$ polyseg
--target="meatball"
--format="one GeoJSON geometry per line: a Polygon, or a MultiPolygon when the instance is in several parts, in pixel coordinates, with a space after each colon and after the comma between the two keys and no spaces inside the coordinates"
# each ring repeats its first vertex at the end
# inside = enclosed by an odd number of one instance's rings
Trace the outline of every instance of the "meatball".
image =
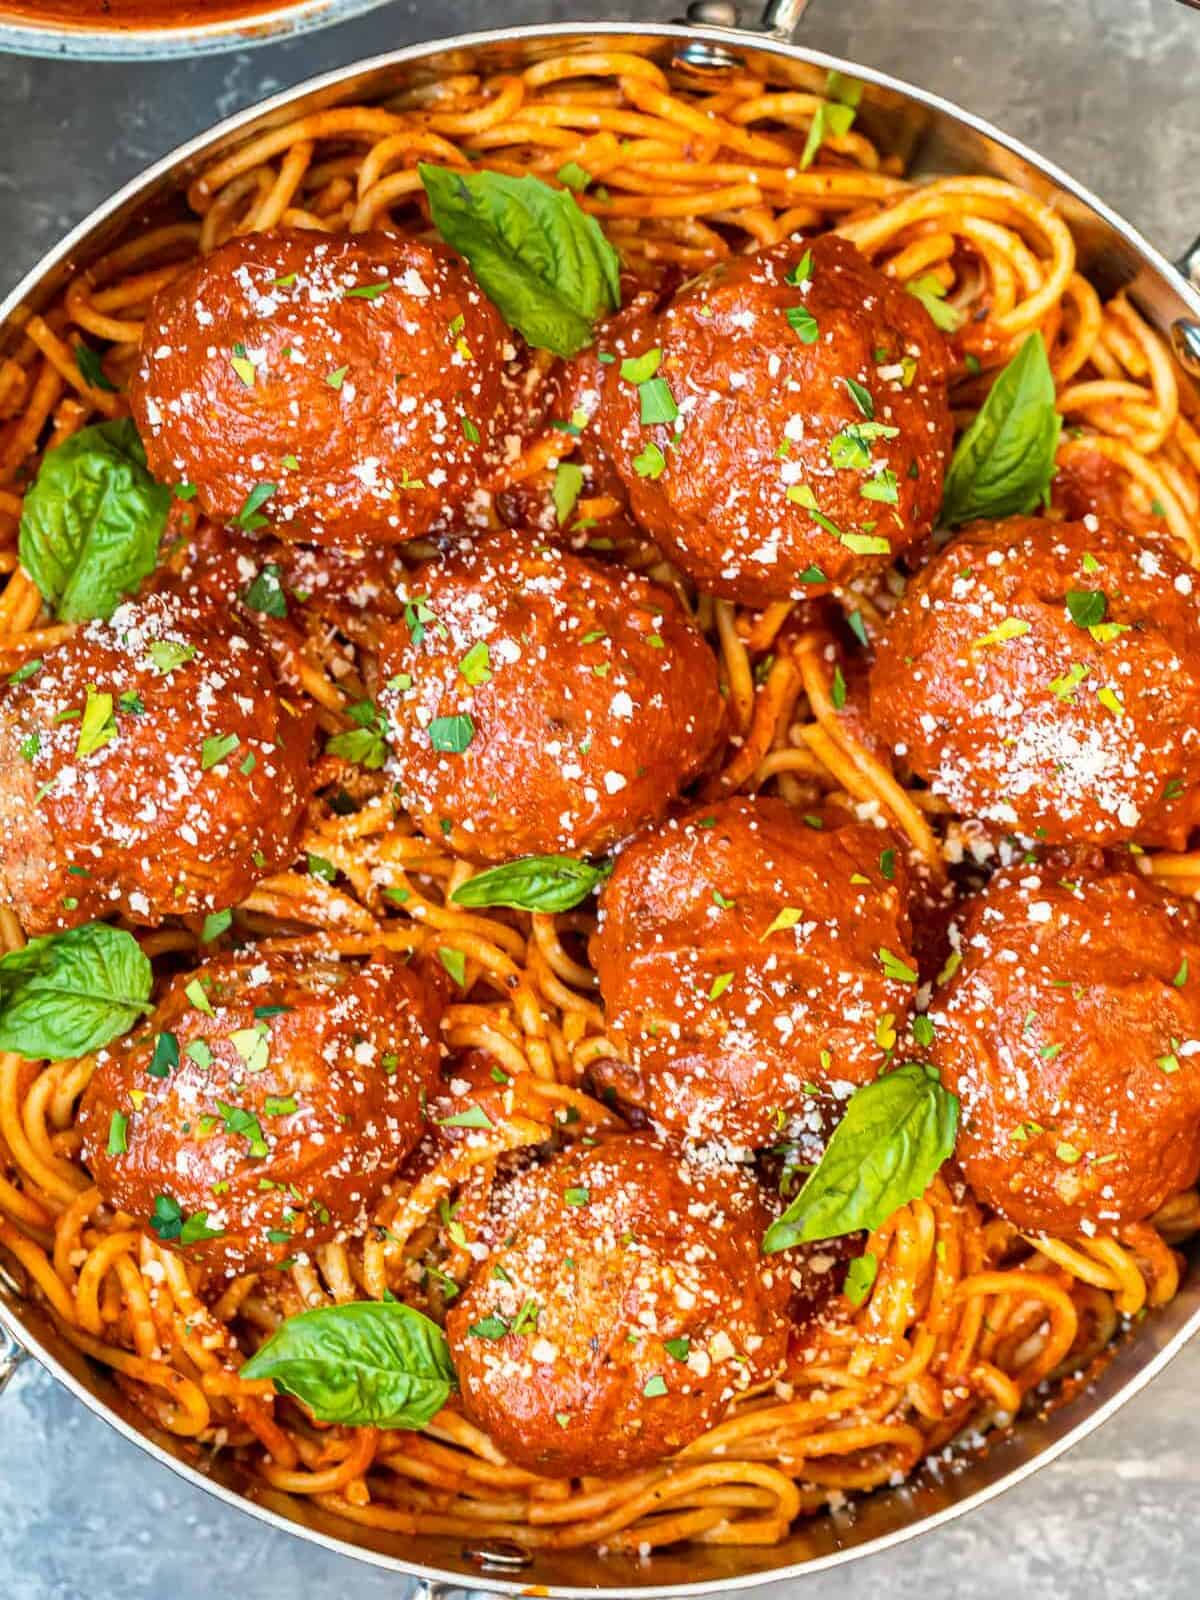
{"type": "Polygon", "coordinates": [[[324,959],[255,954],[220,958],[174,980],[144,1028],[100,1054],[79,1117],[84,1159],[108,1205],[131,1215],[206,1264],[238,1273],[257,1269],[363,1226],[384,1188],[422,1131],[421,1097],[436,1080],[439,1059],[438,1006],[431,990],[397,958],[383,955],[362,966],[324,959]]]}
{"type": "Polygon", "coordinates": [[[266,650],[256,635],[219,608],[172,592],[121,605],[109,621],[92,621],[47,653],[32,673],[0,693],[0,889],[31,934],[120,913],[146,926],[169,916],[223,909],[242,900],[258,880],[290,862],[311,786],[310,757],[315,713],[298,698],[281,695],[266,650]]]}
{"type": "Polygon", "coordinates": [[[1173,1193],[1194,1184],[1200,1169],[1200,948],[1194,907],[1163,895],[1135,873],[1108,868],[1099,859],[1003,869],[963,909],[953,936],[961,964],[932,1004],[933,1058],[963,1107],[956,1156],[975,1195],[1021,1228],[1061,1235],[1145,1218],[1173,1193]]]}
{"type": "Polygon", "coordinates": [[[615,325],[597,403],[599,436],[627,487],[634,516],[702,589],[752,605],[806,594],[813,583],[842,581],[887,561],[931,529],[953,436],[946,386],[949,356],[945,341],[917,300],[879,272],[848,242],[827,235],[809,242],[795,239],[718,265],[685,285],[662,312],[615,325]]]}
{"type": "Polygon", "coordinates": [[[916,984],[907,901],[907,872],[892,835],[866,824],[811,826],[782,800],[735,798],[646,832],[622,853],[601,897],[599,926],[589,945],[606,1011],[609,1032],[627,1060],[598,1063],[595,1074],[663,1127],[697,1141],[717,1139],[759,1147],[787,1136],[822,1135],[832,1109],[820,1100],[841,1097],[876,1076],[911,1008],[916,984]]]}
{"type": "Polygon", "coordinates": [[[282,535],[335,542],[401,541],[425,532],[439,511],[462,501],[476,486],[501,397],[503,354],[512,352],[507,329],[462,262],[446,249],[379,233],[336,236],[281,230],[231,240],[182,273],[156,297],[147,320],[129,398],[153,473],[163,481],[193,483],[198,505],[213,518],[232,520],[261,484],[273,489],[260,510],[282,535]]]}
{"type": "Polygon", "coordinates": [[[1128,841],[1181,847],[1200,818],[1200,579],[1163,541],[1137,541],[1116,524],[1091,517],[1067,524],[1027,517],[971,526],[915,576],[881,638],[869,688],[872,721],[900,758],[957,811],[1052,843],[1128,841]]]}
{"type": "Polygon", "coordinates": [[[639,1134],[569,1149],[498,1190],[490,1226],[495,1241],[447,1315],[447,1332],[467,1414],[521,1467],[552,1476],[607,1475],[646,1466],[681,1449],[718,1421],[736,1394],[770,1377],[785,1357],[790,1279],[785,1264],[759,1254],[759,1241],[771,1218],[756,1179],[742,1167],[712,1163],[703,1167],[639,1134]]]}
{"type": "Polygon", "coordinates": [[[595,566],[581,558],[507,531],[460,545],[410,578],[407,620],[387,630],[380,657],[381,695],[402,803],[430,838],[448,834],[455,849],[477,860],[499,861],[527,853],[599,851],[665,811],[672,798],[697,774],[713,748],[724,718],[715,658],[671,593],[629,572],[595,566]]]}

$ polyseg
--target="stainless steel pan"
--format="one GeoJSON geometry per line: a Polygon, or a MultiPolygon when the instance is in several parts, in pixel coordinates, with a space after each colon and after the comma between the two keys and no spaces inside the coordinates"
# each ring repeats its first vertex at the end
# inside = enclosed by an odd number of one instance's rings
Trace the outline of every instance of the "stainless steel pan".
{"type": "MultiPolygon", "coordinates": [[[[470,1549],[452,1539],[410,1539],[349,1527],[310,1505],[247,1482],[228,1460],[201,1460],[179,1443],[157,1434],[129,1408],[110,1381],[69,1346],[37,1307],[22,1301],[0,1275],[0,1383],[26,1353],[39,1361],[91,1409],[174,1471],[231,1504],[345,1555],[421,1579],[426,1600],[467,1592],[624,1596],[723,1593],[770,1579],[796,1578],[881,1550],[978,1506],[1056,1457],[1101,1423],[1154,1376],[1200,1327],[1200,1249],[1177,1300],[1145,1320],[1089,1391],[1043,1416],[1029,1418],[951,1471],[872,1496],[850,1512],[809,1522],[776,1548],[738,1549],[700,1546],[657,1552],[648,1561],[591,1552],[545,1553],[526,1558],[510,1548],[470,1549]]],[[[860,114],[864,128],[883,149],[903,153],[914,172],[983,172],[1008,178],[1058,205],[1075,230],[1082,266],[1106,295],[1124,287],[1151,323],[1171,339],[1190,370],[1200,374],[1200,292],[1188,277],[1189,262],[1175,268],[1143,238],[1069,177],[1006,135],[939,98],[887,76],[786,42],[804,0],[775,0],[757,32],[725,26],[733,10],[719,0],[704,0],[689,24],[630,26],[611,23],[500,30],[411,47],[320,77],[236,117],[164,158],[86,219],[21,282],[0,308],[0,357],[18,336],[11,319],[18,306],[40,309],[59,291],[66,276],[95,259],[140,217],[186,185],[202,166],[263,128],[314,109],[348,101],[377,100],[435,74],[517,67],[550,50],[635,32],[642,44],[717,72],[740,59],[770,57],[778,72],[818,85],[829,67],[851,74],[867,85],[860,114]]]]}

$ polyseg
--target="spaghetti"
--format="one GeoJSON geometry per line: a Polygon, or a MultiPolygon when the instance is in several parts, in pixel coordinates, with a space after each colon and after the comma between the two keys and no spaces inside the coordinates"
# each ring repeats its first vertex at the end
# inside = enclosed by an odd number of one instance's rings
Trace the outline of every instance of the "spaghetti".
{"type": "MultiPolygon", "coordinates": [[[[358,806],[348,816],[318,802],[301,848],[333,865],[340,885],[288,870],[260,884],[237,911],[238,930],[266,949],[456,951],[464,964],[461,998],[446,1010],[443,1039],[451,1051],[485,1050],[514,1081],[493,1138],[452,1147],[414,1181],[395,1183],[362,1237],[326,1245],[286,1269],[246,1275],[203,1293],[196,1270],[127,1216],[108,1214],[80,1161],[74,1111],[94,1063],[0,1060],[0,1243],[21,1285],[157,1426],[203,1450],[219,1441],[271,1487],[309,1497],[351,1521],[401,1533],[505,1538],[528,1548],[648,1549],[683,1540],[755,1545],[782,1540],[798,1516],[905,1475],[963,1431],[1010,1418],[1049,1381],[1099,1362],[1126,1320],[1171,1298],[1181,1270],[1175,1247],[1200,1225],[1200,1199],[1184,1192],[1148,1223],[1077,1238],[1021,1237],[944,1174],[870,1237],[879,1273],[860,1307],[839,1298],[774,1385],[740,1397],[724,1420],[669,1461],[616,1479],[549,1480],[514,1466],[451,1403],[420,1434],[317,1425],[268,1383],[238,1377],[244,1355],[294,1312],[394,1293],[438,1316],[470,1261],[445,1218],[479,1219],[503,1158],[562,1132],[606,1129],[617,1119],[583,1088],[590,1064],[615,1052],[582,950],[588,914],[467,913],[449,899],[471,869],[420,835],[369,776],[347,777],[358,806]]],[[[0,663],[10,670],[62,638],[15,554],[23,491],[42,453],[90,421],[121,414],[147,302],[201,250],[276,224],[324,231],[429,228],[417,161],[554,178],[572,162],[593,179],[580,198],[630,264],[694,271],[799,231],[836,230],[898,281],[928,273],[967,322],[952,397],[960,423],[977,410],[993,373],[1031,330],[1044,336],[1066,425],[1058,466],[1099,486],[1134,526],[1161,525],[1200,564],[1200,404],[1159,338],[1121,295],[1105,304],[1076,267],[1072,234],[1052,207],[998,179],[956,176],[915,186],[857,130],[825,133],[813,163],[802,156],[827,103],[813,87],[732,71],[710,86],[617,43],[485,79],[466,73],[408,90],[383,105],[321,109],[256,135],[203,171],[188,191],[192,216],[136,232],[74,280],[44,316],[28,316],[0,380],[0,663]],[[86,340],[104,344],[100,376],[77,358],[86,340]]],[[[702,595],[691,602],[720,659],[735,736],[711,793],[774,791],[796,805],[864,806],[890,819],[935,880],[970,840],[930,794],[901,786],[832,697],[825,638],[788,602],[755,613],[702,595]]],[[[361,686],[350,650],[314,610],[297,670],[331,733],[361,686]]],[[[504,480],[544,485],[569,447],[560,432],[531,442],[504,480]]],[[[1200,853],[1145,855],[1143,870],[1184,894],[1200,891],[1200,853]]],[[[836,597],[868,636],[892,603],[889,580],[836,597]]],[[[152,958],[195,950],[194,934],[177,927],[143,936],[152,958]]],[[[680,577],[643,541],[622,551],[628,560],[682,590],[680,577]]],[[[14,916],[0,916],[5,948],[23,943],[14,916]]],[[[599,498],[579,510],[599,520],[614,508],[599,498]]]]}

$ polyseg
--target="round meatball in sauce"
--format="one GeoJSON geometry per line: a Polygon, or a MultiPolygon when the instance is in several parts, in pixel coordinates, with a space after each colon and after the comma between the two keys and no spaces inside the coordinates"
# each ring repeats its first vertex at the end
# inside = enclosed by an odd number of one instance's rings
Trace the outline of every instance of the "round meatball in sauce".
{"type": "Polygon", "coordinates": [[[23,678],[0,693],[0,889],[30,934],[120,913],[145,926],[167,917],[223,909],[241,901],[258,880],[290,862],[311,786],[310,761],[315,714],[299,697],[281,693],[264,645],[225,610],[174,592],[122,604],[108,621],[92,621],[49,651],[23,678]]]}
{"type": "Polygon", "coordinates": [[[743,1168],[716,1163],[701,1165],[638,1134],[571,1148],[498,1189],[489,1222],[492,1244],[448,1314],[447,1331],[467,1413],[516,1464],[546,1476],[604,1476],[646,1466],[676,1452],[717,1423],[738,1393],[771,1377],[785,1358],[790,1277],[785,1263],[758,1251],[771,1217],[755,1177],[743,1168]]]}
{"type": "Polygon", "coordinates": [[[603,377],[595,402],[598,433],[626,486],[634,516],[702,589],[750,605],[804,595],[826,578],[838,583],[887,561],[929,531],[937,511],[953,433],[946,388],[948,347],[918,300],[879,272],[848,242],[827,235],[809,242],[796,239],[720,264],[687,283],[664,309],[638,320],[623,319],[600,341],[603,377]]]}
{"type": "Polygon", "coordinates": [[[364,1226],[375,1203],[422,1131],[421,1096],[436,1081],[439,1058],[437,1001],[418,976],[391,955],[361,965],[273,954],[222,957],[174,980],[144,1028],[101,1053],[79,1113],[84,1159],[109,1207],[129,1214],[192,1257],[236,1273],[255,1270],[364,1226]]]}
{"type": "Polygon", "coordinates": [[[870,685],[871,719],[899,759],[960,813],[1053,843],[1136,841],[1180,847],[1200,819],[1200,577],[1162,540],[1136,539],[1117,524],[1091,517],[1063,524],[1031,517],[976,524],[955,538],[915,576],[881,636],[870,685]]]}
{"type": "Polygon", "coordinates": [[[834,1101],[877,1075],[910,1009],[916,992],[904,862],[889,832],[858,823],[813,827],[782,800],[735,798],[645,832],[623,851],[601,897],[598,930],[589,943],[611,1034],[625,1060],[599,1062],[592,1071],[624,1100],[644,1108],[656,1124],[697,1142],[717,1139],[755,1148],[788,1137],[822,1136],[834,1101]]]}
{"type": "Polygon", "coordinates": [[[284,537],[337,542],[402,541],[423,533],[438,513],[472,495],[492,440],[505,356],[514,354],[505,326],[462,262],[446,249],[375,232],[345,237],[281,230],[231,240],[186,270],[157,296],[147,319],[130,399],[152,472],[162,481],[193,483],[198,506],[215,519],[234,519],[259,485],[273,486],[260,511],[284,537]]]}
{"type": "Polygon", "coordinates": [[[477,860],[498,861],[529,853],[600,851],[664,810],[709,758],[724,720],[715,657],[671,593],[631,573],[596,565],[522,535],[503,532],[455,545],[446,556],[410,575],[407,620],[388,628],[379,659],[381,693],[402,803],[425,832],[477,860]]]}
{"type": "Polygon", "coordinates": [[[963,909],[952,935],[959,965],[932,1004],[933,1055],[946,1086],[959,1095],[963,1114],[955,1153],[974,1195],[1024,1229],[1065,1236],[1143,1219],[1200,1174],[1200,938],[1193,906],[1166,896],[1135,873],[1106,867],[1099,856],[1003,869],[963,909]]]}

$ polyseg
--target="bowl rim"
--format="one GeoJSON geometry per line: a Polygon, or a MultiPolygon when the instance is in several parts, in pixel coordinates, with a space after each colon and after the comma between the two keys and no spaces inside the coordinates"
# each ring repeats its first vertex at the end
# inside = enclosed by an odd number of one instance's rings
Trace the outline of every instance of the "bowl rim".
{"type": "Polygon", "coordinates": [[[285,38],[293,38],[367,14],[393,0],[263,0],[263,9],[213,20],[145,27],[44,21],[11,10],[0,0],[0,52],[44,59],[105,62],[170,61],[258,46],[285,38]]]}
{"type": "MultiPolygon", "coordinates": [[[[626,37],[708,40],[735,49],[753,50],[847,74],[940,114],[1003,147],[1105,221],[1167,285],[1192,314],[1200,318],[1200,292],[1159,249],[1089,189],[1015,137],[946,98],[883,71],[766,32],[683,23],[604,21],[510,26],[448,36],[396,48],[317,74],[225,118],[163,155],[94,208],[28,270],[0,302],[0,331],[31,292],[112,216],[206,150],[291,104],[360,76],[447,52],[527,39],[626,37]]],[[[1200,1329],[1200,1307],[1112,1394],[1036,1454],[959,1500],[876,1537],[799,1562],[710,1581],[635,1588],[556,1585],[553,1593],[565,1600],[647,1600],[647,1596],[694,1597],[799,1579],[876,1554],[939,1528],[1004,1493],[1059,1458],[1103,1424],[1155,1378],[1200,1329]]],[[[432,1597],[445,1591],[470,1591],[478,1596],[530,1594],[528,1582],[480,1570],[477,1579],[363,1546],[288,1517],[210,1477],[174,1455],[129,1422],[73,1375],[0,1295],[0,1326],[82,1403],[124,1437],[193,1486],[275,1528],[355,1561],[424,1580],[432,1597]]],[[[387,0],[365,0],[368,7],[387,0]]]]}

